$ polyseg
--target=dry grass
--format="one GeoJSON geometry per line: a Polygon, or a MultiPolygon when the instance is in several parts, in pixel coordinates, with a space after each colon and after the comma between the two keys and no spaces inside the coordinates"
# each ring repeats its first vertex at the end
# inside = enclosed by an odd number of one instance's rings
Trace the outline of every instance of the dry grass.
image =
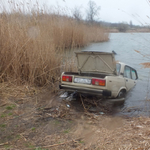
{"type": "Polygon", "coordinates": [[[100,42],[108,40],[108,34],[106,33],[104,28],[97,25],[89,25],[83,22],[78,22],[73,19],[68,17],[51,14],[45,14],[33,12],[29,15],[25,15],[21,12],[16,11],[10,14],[3,12],[0,16],[0,58],[1,62],[0,69],[0,82],[8,81],[12,81],[16,84],[26,84],[42,86],[49,83],[53,83],[59,80],[60,72],[66,68],[68,69],[68,63],[65,62],[70,62],[70,58],[66,60],[63,53],[65,49],[72,49],[76,47],[82,47],[92,42],[100,42]],[[67,64],[67,67],[64,65],[67,64]]]}
{"type": "Polygon", "coordinates": [[[50,96],[49,92],[45,92],[42,97],[37,97],[38,104],[35,103],[35,97],[30,99],[30,101],[25,100],[15,99],[10,104],[9,100],[1,109],[0,130],[1,128],[0,143],[0,149],[6,149],[5,145],[12,149],[53,149],[51,150],[64,149],[68,150],[73,149],[90,149],[94,150],[101,149],[99,150],[114,149],[112,150],[136,149],[147,150],[150,146],[149,139],[150,141],[150,118],[148,117],[127,118],[108,115],[105,114],[103,115],[81,111],[84,108],[79,109],[79,105],[75,108],[73,103],[62,101],[61,103],[58,97],[52,95],[50,96]],[[70,108],[67,107],[66,104],[70,104],[70,108]]]}
{"type": "Polygon", "coordinates": [[[30,86],[26,85],[16,85],[12,82],[7,82],[3,83],[0,83],[0,97],[2,98],[2,102],[4,99],[4,101],[9,98],[11,97],[15,98],[19,98],[21,99],[25,97],[36,95],[36,94],[42,92],[40,91],[45,90],[39,87],[30,86]]]}

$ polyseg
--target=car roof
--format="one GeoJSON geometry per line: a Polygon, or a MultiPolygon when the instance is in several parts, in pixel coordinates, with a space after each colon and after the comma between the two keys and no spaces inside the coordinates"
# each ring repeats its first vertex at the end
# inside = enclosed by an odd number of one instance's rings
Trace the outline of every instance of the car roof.
{"type": "Polygon", "coordinates": [[[124,66],[128,66],[136,70],[135,68],[130,65],[127,64],[122,62],[116,62],[124,66]]]}

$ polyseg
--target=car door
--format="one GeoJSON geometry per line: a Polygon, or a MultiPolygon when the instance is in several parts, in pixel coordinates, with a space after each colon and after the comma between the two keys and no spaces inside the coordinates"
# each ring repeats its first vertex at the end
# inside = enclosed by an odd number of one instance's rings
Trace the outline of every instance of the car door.
{"type": "MultiPolygon", "coordinates": [[[[133,86],[134,88],[134,86],[136,83],[136,81],[132,79],[132,76],[137,75],[135,74],[134,74],[134,70],[130,67],[129,66],[125,66],[124,71],[125,84],[128,92],[133,86]],[[133,72],[132,73],[132,71],[133,71],[133,72]],[[133,75],[132,75],[132,74],[133,74],[133,75]]],[[[136,78],[135,77],[135,79],[136,79],[136,78]]]]}

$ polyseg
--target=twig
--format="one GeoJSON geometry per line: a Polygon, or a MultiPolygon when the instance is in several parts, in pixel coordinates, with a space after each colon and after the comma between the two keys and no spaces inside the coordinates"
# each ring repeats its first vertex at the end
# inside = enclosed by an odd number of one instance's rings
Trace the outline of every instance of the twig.
{"type": "Polygon", "coordinates": [[[93,102],[97,108],[97,104],[94,99],[93,102]]]}
{"type": "Polygon", "coordinates": [[[85,111],[87,112],[87,111],[84,105],[81,95],[80,96],[80,100],[81,98],[82,104],[83,106],[85,111]]]}
{"type": "Polygon", "coordinates": [[[21,134],[20,134],[22,138],[26,141],[28,140],[21,134]]]}
{"type": "Polygon", "coordinates": [[[0,146],[7,145],[9,143],[7,142],[5,143],[1,143],[0,146]]]}
{"type": "Polygon", "coordinates": [[[42,146],[43,148],[52,147],[53,147],[66,144],[72,142],[78,143],[77,142],[76,140],[71,140],[69,141],[58,144],[50,145],[46,146],[42,146]]]}
{"type": "Polygon", "coordinates": [[[0,105],[0,107],[4,106],[8,103],[4,103],[0,105]]]}

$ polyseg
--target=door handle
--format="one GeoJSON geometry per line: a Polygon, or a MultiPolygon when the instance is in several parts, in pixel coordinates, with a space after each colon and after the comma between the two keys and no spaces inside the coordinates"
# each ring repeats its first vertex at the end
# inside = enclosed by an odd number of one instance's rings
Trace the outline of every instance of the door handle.
{"type": "Polygon", "coordinates": [[[127,78],[126,81],[128,82],[127,78]]]}

